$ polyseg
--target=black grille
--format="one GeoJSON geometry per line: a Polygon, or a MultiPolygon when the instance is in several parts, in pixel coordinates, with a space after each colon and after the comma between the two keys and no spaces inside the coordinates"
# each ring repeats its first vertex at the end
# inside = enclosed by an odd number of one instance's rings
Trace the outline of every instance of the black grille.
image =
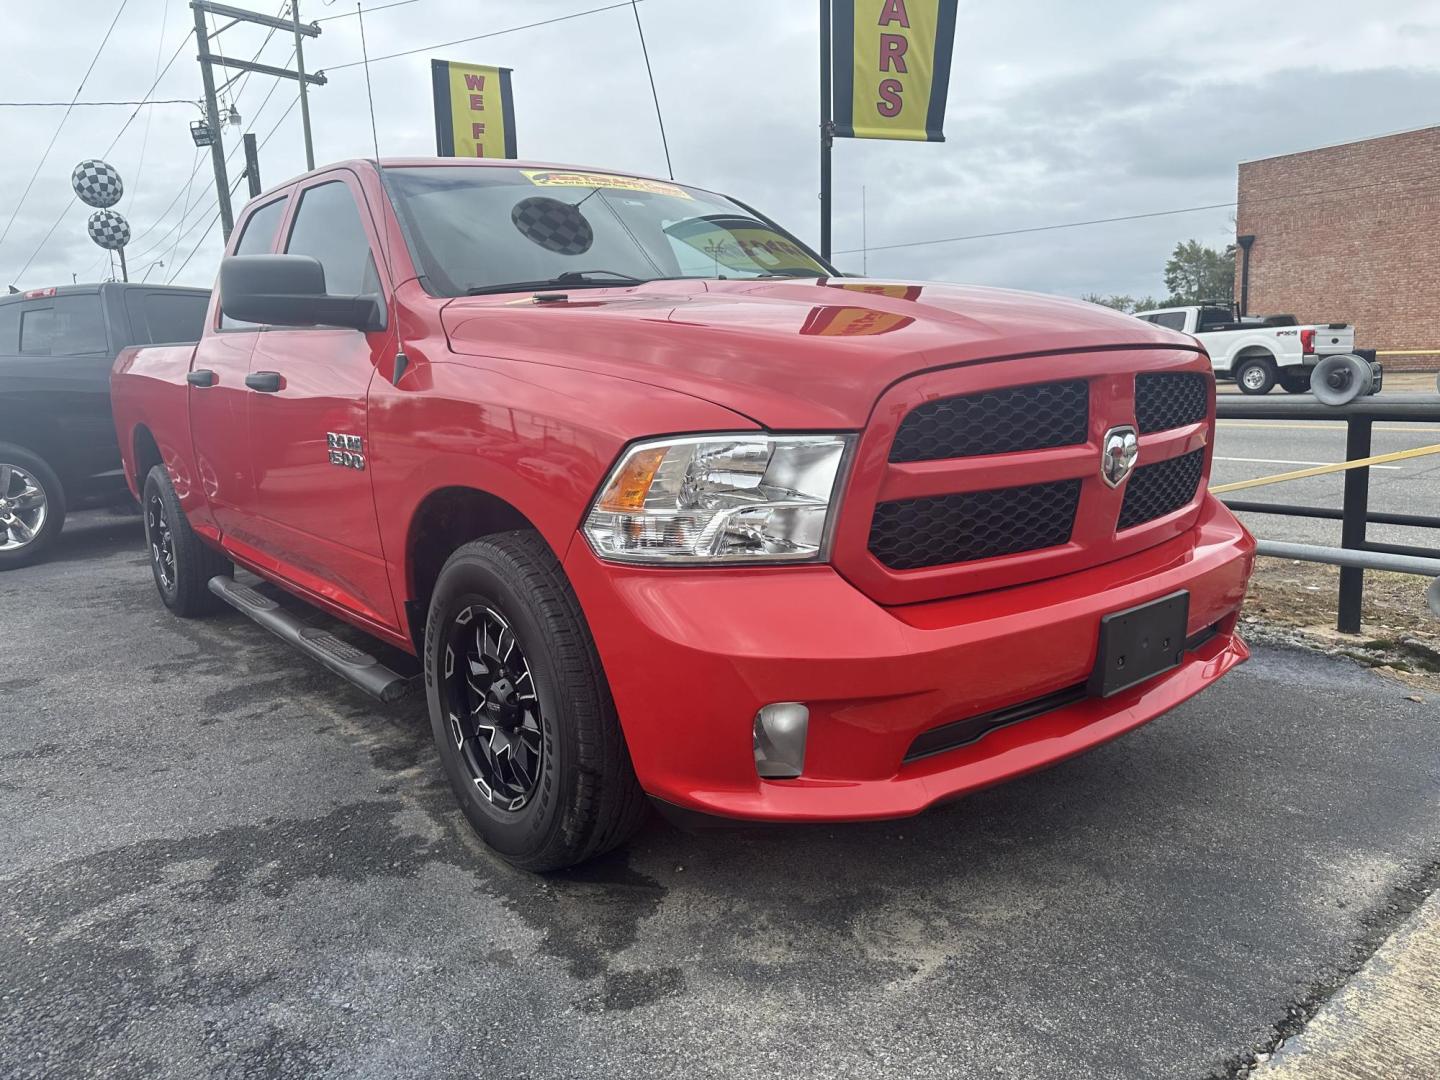
{"type": "Polygon", "coordinates": [[[1197,423],[1205,419],[1208,413],[1210,392],[1207,378],[1202,373],[1143,373],[1136,377],[1136,416],[1140,433],[1150,433],[1197,423]]]}
{"type": "Polygon", "coordinates": [[[1203,468],[1205,452],[1203,448],[1181,456],[1139,467],[1128,481],[1117,528],[1121,530],[1137,526],[1176,511],[1191,501],[1195,496],[1203,468]]]}
{"type": "Polygon", "coordinates": [[[956,563],[1035,550],[1065,544],[1070,538],[1081,490],[1080,480],[1066,480],[1020,487],[881,503],[876,506],[869,543],[870,551],[888,568],[904,570],[956,563]]]}
{"type": "Polygon", "coordinates": [[[942,399],[919,405],[904,418],[891,447],[891,462],[910,462],[1022,451],[1073,445],[1086,441],[1089,397],[1087,381],[1073,380],[988,391],[983,393],[942,399]]]}

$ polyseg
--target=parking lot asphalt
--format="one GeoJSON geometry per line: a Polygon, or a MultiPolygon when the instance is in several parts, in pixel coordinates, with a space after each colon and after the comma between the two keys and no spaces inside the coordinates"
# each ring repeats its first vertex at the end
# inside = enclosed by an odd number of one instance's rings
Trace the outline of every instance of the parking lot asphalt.
{"type": "Polygon", "coordinates": [[[540,879],[506,868],[471,837],[443,784],[421,698],[381,708],[235,614],[183,623],[156,600],[135,518],[79,514],[53,561],[0,577],[0,1074],[8,1076],[770,1076],[1205,1077],[1229,1075],[1343,980],[1389,932],[1400,899],[1432,884],[1440,854],[1440,705],[1345,661],[1269,650],[1181,709],[1086,756],[907,821],[857,826],[687,833],[653,819],[627,849],[575,872],[540,879]]]}

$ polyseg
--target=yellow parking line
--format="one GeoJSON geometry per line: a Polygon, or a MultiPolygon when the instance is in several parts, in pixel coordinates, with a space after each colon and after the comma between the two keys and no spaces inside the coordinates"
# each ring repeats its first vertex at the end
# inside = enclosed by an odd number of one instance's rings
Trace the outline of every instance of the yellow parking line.
{"type": "MultiPolygon", "coordinates": [[[[1343,432],[1344,429],[1335,425],[1343,422],[1343,418],[1337,417],[1337,421],[1328,423],[1270,422],[1242,420],[1225,420],[1217,421],[1218,427],[1238,427],[1248,429],[1295,430],[1325,430],[1343,432]]],[[[1376,422],[1375,430],[1379,432],[1414,433],[1433,434],[1440,429],[1440,424],[1425,427],[1413,426],[1388,426],[1386,422],[1376,422]]]]}

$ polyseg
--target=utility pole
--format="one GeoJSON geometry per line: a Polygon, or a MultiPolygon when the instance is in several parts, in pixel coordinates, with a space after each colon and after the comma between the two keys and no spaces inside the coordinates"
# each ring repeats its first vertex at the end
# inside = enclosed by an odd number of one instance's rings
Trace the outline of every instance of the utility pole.
{"type": "Polygon", "coordinates": [[[204,7],[198,3],[192,3],[195,22],[195,29],[205,95],[206,116],[211,138],[210,146],[223,235],[227,242],[233,229],[233,216],[217,100],[209,47],[209,40],[204,7]]]}
{"type": "Polygon", "coordinates": [[[262,187],[259,170],[257,141],[254,133],[246,133],[243,137],[243,142],[246,165],[245,174],[248,184],[249,195],[252,199],[261,193],[262,187]]]}
{"type": "MultiPolygon", "coordinates": [[[[296,66],[299,84],[299,98],[301,111],[307,170],[313,171],[315,167],[312,140],[310,115],[308,105],[307,83],[303,57],[302,30],[299,13],[299,0],[290,0],[291,5],[296,53],[296,66]]],[[[319,33],[317,25],[315,32],[319,33]]]]}
{"type": "MultiPolygon", "coordinates": [[[[233,228],[233,218],[213,68],[219,66],[280,78],[294,79],[299,83],[307,162],[310,169],[314,167],[307,93],[308,85],[326,85],[324,74],[308,75],[304,72],[301,42],[303,37],[318,37],[321,31],[318,23],[300,24],[297,3],[292,3],[292,18],[288,19],[254,12],[211,0],[190,0],[195,19],[198,54],[206,96],[206,113],[223,230],[227,241],[233,228]],[[260,25],[276,30],[291,30],[295,34],[297,71],[220,55],[210,51],[209,45],[212,38],[241,22],[260,25]],[[209,35],[206,26],[206,14],[231,20],[209,35]]],[[[232,76],[222,87],[227,85],[239,76],[232,76]]]]}

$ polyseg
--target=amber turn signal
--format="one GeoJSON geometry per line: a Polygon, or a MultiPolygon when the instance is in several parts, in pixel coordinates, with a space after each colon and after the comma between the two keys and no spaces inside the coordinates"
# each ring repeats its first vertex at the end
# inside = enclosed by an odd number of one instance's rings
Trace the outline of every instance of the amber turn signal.
{"type": "Polygon", "coordinates": [[[636,512],[644,509],[645,501],[657,471],[666,456],[666,447],[657,447],[636,452],[629,457],[611,479],[598,503],[598,509],[610,512],[636,512]]]}

